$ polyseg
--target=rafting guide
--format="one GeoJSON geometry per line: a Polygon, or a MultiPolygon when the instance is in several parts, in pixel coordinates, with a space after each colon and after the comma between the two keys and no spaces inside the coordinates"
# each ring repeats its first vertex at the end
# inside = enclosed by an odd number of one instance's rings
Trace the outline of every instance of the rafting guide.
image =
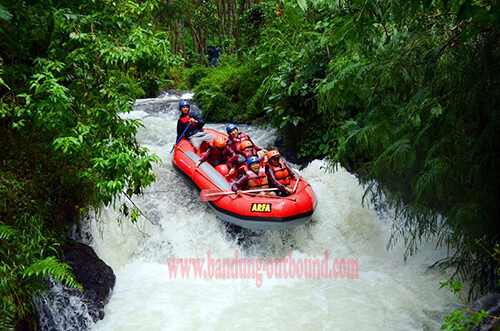
{"type": "Polygon", "coordinates": [[[216,138],[212,135],[207,133],[202,129],[205,123],[200,115],[190,111],[190,103],[187,101],[181,101],[179,104],[180,116],[177,123],[177,137],[176,142],[173,149],[176,147],[180,140],[184,137],[188,139],[193,146],[195,152],[198,156],[200,153],[200,147],[203,142],[209,142],[216,138]]]}

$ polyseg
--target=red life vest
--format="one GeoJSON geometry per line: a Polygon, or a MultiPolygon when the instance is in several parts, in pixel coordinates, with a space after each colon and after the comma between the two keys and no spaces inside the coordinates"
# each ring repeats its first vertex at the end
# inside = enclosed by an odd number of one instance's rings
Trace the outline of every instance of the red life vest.
{"type": "Polygon", "coordinates": [[[213,161],[219,161],[222,163],[226,163],[230,156],[225,146],[222,150],[213,145],[212,141],[210,144],[211,152],[208,158],[210,163],[213,163],[213,161]]]}
{"type": "Polygon", "coordinates": [[[289,173],[288,169],[280,159],[278,164],[277,166],[273,166],[269,161],[268,164],[267,164],[274,173],[275,178],[282,184],[285,185],[289,185],[290,183],[290,179],[293,176],[289,173]]]}
{"type": "Polygon", "coordinates": [[[250,177],[249,178],[247,185],[248,190],[249,189],[253,189],[268,188],[269,186],[267,177],[265,172],[265,168],[261,166],[259,168],[258,174],[254,173],[252,170],[248,170],[246,174],[250,177]]]}
{"type": "Polygon", "coordinates": [[[243,173],[250,171],[251,171],[248,167],[246,161],[250,156],[256,156],[257,154],[257,152],[253,146],[251,150],[246,150],[238,151],[237,154],[240,154],[244,156],[245,160],[243,163],[239,163],[238,166],[238,172],[243,173]]]}
{"type": "Polygon", "coordinates": [[[253,146],[250,150],[247,149],[239,151],[241,153],[245,156],[245,159],[247,159],[251,156],[257,155],[257,152],[253,146]]]}
{"type": "Polygon", "coordinates": [[[241,151],[240,146],[241,142],[245,141],[246,140],[250,140],[250,139],[246,134],[242,132],[238,132],[237,136],[234,138],[230,138],[231,142],[232,140],[232,144],[231,148],[236,152],[237,151],[241,151]],[[233,147],[234,145],[234,149],[233,147]]]}
{"type": "MultiPolygon", "coordinates": [[[[179,119],[182,124],[183,124],[184,128],[185,129],[189,123],[189,122],[191,118],[190,113],[189,114],[184,116],[179,119]]],[[[195,126],[193,125],[191,125],[188,129],[186,133],[196,130],[195,126]]],[[[188,136],[187,134],[186,136],[188,136]]]]}
{"type": "Polygon", "coordinates": [[[190,115],[190,113],[188,113],[188,114],[184,116],[179,119],[184,126],[184,127],[187,126],[191,118],[190,115]]]}

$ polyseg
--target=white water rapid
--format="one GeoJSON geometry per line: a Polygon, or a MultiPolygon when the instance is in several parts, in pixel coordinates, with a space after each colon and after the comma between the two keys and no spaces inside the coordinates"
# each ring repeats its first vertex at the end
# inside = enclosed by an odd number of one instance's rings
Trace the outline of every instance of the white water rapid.
{"type": "MultiPolygon", "coordinates": [[[[158,181],[146,189],[142,197],[134,198],[134,202],[144,215],[136,225],[120,218],[118,211],[119,204],[96,215],[88,230],[92,235],[91,245],[102,259],[113,268],[116,275],[116,284],[109,302],[105,308],[105,318],[93,326],[93,330],[243,330],[269,329],[292,330],[438,330],[443,322],[443,316],[456,308],[459,302],[448,290],[439,288],[449,275],[428,267],[448,253],[443,249],[435,249],[435,243],[422,243],[416,255],[403,262],[404,247],[401,243],[386,251],[392,221],[390,216],[381,216],[369,206],[362,206],[361,199],[364,191],[354,176],[342,169],[334,173],[324,173],[325,161],[315,160],[300,172],[312,185],[318,197],[318,206],[310,223],[287,231],[237,232],[215,217],[207,204],[200,201],[199,193],[173,169],[170,151],[176,136],[177,105],[180,98],[191,98],[191,94],[181,96],[173,94],[156,99],[138,100],[132,113],[124,116],[142,119],[144,125],[137,137],[139,142],[161,158],[162,162],[153,166],[158,181]],[[179,271],[176,278],[170,276],[167,258],[203,258],[207,269],[208,250],[213,259],[233,259],[236,251],[241,260],[281,258],[290,251],[296,261],[306,261],[311,258],[324,259],[324,252],[328,249],[328,264],[331,269],[334,259],[358,259],[359,279],[297,279],[269,277],[263,270],[260,288],[255,279],[223,279],[195,278],[192,269],[188,279],[179,271]]],[[[249,134],[258,146],[271,147],[277,135],[273,130],[251,126],[241,125],[239,129],[249,134]]],[[[224,131],[224,124],[206,124],[211,128],[224,131]]]]}

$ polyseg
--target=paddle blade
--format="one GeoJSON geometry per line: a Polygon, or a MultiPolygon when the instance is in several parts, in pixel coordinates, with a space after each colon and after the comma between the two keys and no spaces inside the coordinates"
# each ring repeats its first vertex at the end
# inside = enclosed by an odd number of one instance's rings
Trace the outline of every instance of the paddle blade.
{"type": "Polygon", "coordinates": [[[228,194],[235,193],[233,192],[227,192],[216,189],[205,189],[207,190],[202,190],[200,193],[200,197],[202,201],[206,202],[207,201],[214,201],[219,199],[224,196],[228,194]]]}

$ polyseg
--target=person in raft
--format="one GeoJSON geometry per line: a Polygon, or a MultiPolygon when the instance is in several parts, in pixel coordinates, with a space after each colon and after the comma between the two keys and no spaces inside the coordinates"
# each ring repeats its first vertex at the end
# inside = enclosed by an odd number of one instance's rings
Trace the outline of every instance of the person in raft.
{"type": "MultiPolygon", "coordinates": [[[[241,143],[245,141],[250,141],[254,147],[257,153],[256,154],[263,162],[265,156],[268,151],[259,147],[255,145],[250,137],[244,133],[239,131],[235,124],[228,124],[226,127],[226,131],[229,137],[228,146],[232,148],[236,152],[241,151],[241,143]]],[[[245,161],[244,159],[240,164],[245,161]]]]}
{"type": "Polygon", "coordinates": [[[181,101],[179,104],[179,108],[181,112],[180,117],[177,123],[177,136],[176,140],[177,142],[189,123],[190,125],[185,133],[185,137],[190,141],[194,148],[194,152],[198,155],[200,154],[200,148],[201,144],[205,141],[208,143],[214,139],[214,136],[202,130],[205,123],[200,115],[190,112],[190,103],[187,101],[181,101]]]}
{"type": "MultiPolygon", "coordinates": [[[[240,143],[239,146],[240,150],[237,151],[233,157],[228,160],[227,164],[229,171],[229,175],[232,176],[237,169],[239,173],[242,171],[246,172],[247,169],[242,169],[242,166],[246,165],[247,160],[250,156],[257,155],[257,150],[254,145],[250,140],[246,140],[240,143]]],[[[259,156],[260,161],[264,161],[259,156]]]]}
{"type": "Polygon", "coordinates": [[[295,178],[293,171],[281,160],[281,156],[278,150],[272,150],[267,153],[268,164],[265,167],[266,174],[270,183],[270,187],[275,187],[279,189],[277,193],[278,196],[287,196],[290,194],[294,193],[294,189],[290,187],[290,180],[295,178]]]}
{"type": "Polygon", "coordinates": [[[213,142],[209,144],[209,146],[207,150],[196,164],[197,169],[201,163],[207,161],[214,167],[218,166],[218,165],[226,163],[229,159],[235,156],[234,152],[231,148],[227,146],[227,141],[224,137],[218,136],[213,139],[213,142]]]}
{"type": "MultiPolygon", "coordinates": [[[[232,185],[231,189],[236,192],[237,195],[240,195],[242,190],[252,190],[265,189],[269,188],[269,184],[268,179],[265,172],[265,168],[261,166],[259,157],[254,155],[248,158],[247,163],[249,169],[246,174],[236,181],[232,185]]],[[[257,194],[263,196],[270,196],[277,197],[276,193],[273,191],[262,191],[257,194]]]]}

